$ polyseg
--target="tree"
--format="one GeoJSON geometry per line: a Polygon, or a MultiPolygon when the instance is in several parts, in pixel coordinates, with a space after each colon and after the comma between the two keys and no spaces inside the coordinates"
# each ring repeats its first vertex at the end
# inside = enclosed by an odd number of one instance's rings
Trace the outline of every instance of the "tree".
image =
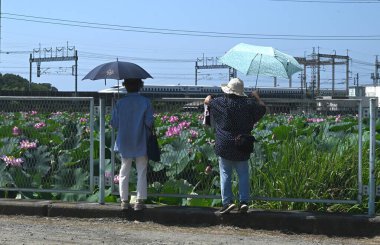
{"type": "MultiPolygon", "coordinates": [[[[28,91],[29,89],[29,81],[26,79],[18,75],[8,73],[3,75],[0,72],[0,90],[3,91],[28,91]]],[[[54,87],[49,83],[42,83],[40,84],[36,83],[32,83],[31,82],[30,87],[32,91],[58,91],[58,89],[54,87]]]]}

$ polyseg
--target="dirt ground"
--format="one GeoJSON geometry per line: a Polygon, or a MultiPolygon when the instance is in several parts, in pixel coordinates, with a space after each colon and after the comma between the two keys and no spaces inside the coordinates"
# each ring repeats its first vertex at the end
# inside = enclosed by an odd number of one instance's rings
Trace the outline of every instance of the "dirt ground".
{"type": "Polygon", "coordinates": [[[8,216],[0,215],[0,244],[116,244],[150,244],[154,245],[169,244],[268,244],[280,245],[295,244],[301,245],[322,244],[380,244],[380,237],[368,238],[350,238],[330,237],[318,235],[294,234],[286,234],[275,231],[261,231],[222,226],[194,227],[168,226],[161,225],[149,222],[134,222],[121,219],[106,218],[100,219],[56,218],[29,216],[8,216]]]}

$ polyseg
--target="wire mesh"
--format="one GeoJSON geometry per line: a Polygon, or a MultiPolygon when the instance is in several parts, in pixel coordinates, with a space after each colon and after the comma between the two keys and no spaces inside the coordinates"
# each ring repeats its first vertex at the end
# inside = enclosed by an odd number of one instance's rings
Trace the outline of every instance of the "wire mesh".
{"type": "MultiPolygon", "coordinates": [[[[357,203],[358,196],[361,192],[359,183],[361,178],[358,172],[358,159],[359,155],[358,140],[358,126],[359,122],[358,113],[360,100],[334,101],[310,101],[312,100],[281,102],[274,100],[267,100],[268,114],[256,126],[252,132],[258,140],[255,144],[255,150],[249,161],[252,199],[265,200],[276,198],[283,201],[287,199],[291,202],[307,202],[311,200],[315,202],[336,203],[357,203]]],[[[203,125],[203,99],[189,98],[169,98],[165,99],[153,99],[152,103],[155,109],[155,121],[157,133],[162,150],[162,157],[159,163],[149,161],[148,174],[148,195],[155,197],[157,201],[173,204],[189,204],[204,205],[218,202],[220,197],[220,191],[218,159],[213,150],[214,142],[214,135],[213,128],[203,125]],[[210,173],[205,173],[206,165],[211,165],[213,169],[210,173]],[[212,200],[199,200],[205,197],[212,200]]],[[[118,194],[118,174],[120,166],[120,157],[113,153],[110,146],[110,155],[115,157],[110,159],[106,172],[114,194],[118,194]]],[[[136,187],[136,172],[134,167],[131,172],[130,187],[132,194],[136,187]]],[[[238,195],[238,180],[235,174],[232,185],[234,194],[238,195]]],[[[115,132],[110,133],[114,138],[115,132]]]]}
{"type": "Polygon", "coordinates": [[[0,97],[0,184],[0,190],[21,191],[23,196],[32,196],[36,197],[37,193],[26,193],[30,192],[49,192],[53,193],[68,192],[81,192],[86,193],[91,191],[93,187],[93,108],[93,98],[25,97],[0,97]]]}

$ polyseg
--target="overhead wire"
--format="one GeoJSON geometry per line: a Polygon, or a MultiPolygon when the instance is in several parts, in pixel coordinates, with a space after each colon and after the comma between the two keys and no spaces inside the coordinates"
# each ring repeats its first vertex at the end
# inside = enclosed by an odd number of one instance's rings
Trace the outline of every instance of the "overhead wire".
{"type": "MultiPolygon", "coordinates": [[[[265,34],[243,33],[219,32],[210,32],[187,30],[160,28],[154,28],[131,26],[116,25],[100,23],[68,20],[25,15],[21,15],[9,13],[3,13],[3,15],[38,19],[36,20],[1,16],[2,18],[16,20],[50,24],[69,26],[90,28],[121,31],[126,31],[147,33],[164,34],[175,35],[198,36],[216,37],[239,38],[272,39],[291,40],[380,40],[380,35],[283,35],[265,34]],[[42,20],[50,20],[48,21],[40,21],[42,20]],[[53,21],[59,21],[57,22],[51,22],[53,21]]],[[[94,59],[115,59],[116,57],[125,58],[132,60],[138,60],[148,62],[194,62],[194,60],[188,59],[158,59],[135,57],[131,57],[85,52],[81,52],[82,57],[94,59]]],[[[355,63],[368,66],[374,66],[371,63],[354,59],[352,62],[355,63]]],[[[30,51],[8,51],[0,53],[13,54],[19,54],[30,53],[30,51]]],[[[315,2],[327,2],[325,1],[312,1],[315,2]]],[[[166,77],[170,74],[166,74],[162,78],[166,77]]],[[[292,1],[296,3],[300,1],[292,1]]]]}
{"type": "Polygon", "coordinates": [[[325,0],[327,1],[319,0],[270,0],[268,1],[281,2],[287,2],[306,3],[317,3],[336,4],[372,4],[376,4],[380,3],[380,1],[378,0],[365,0],[361,1],[357,0],[340,0],[342,1],[334,0],[325,0]]]}
{"type": "Polygon", "coordinates": [[[97,29],[119,31],[132,32],[156,34],[188,36],[214,37],[215,38],[243,38],[262,39],[285,40],[345,40],[349,41],[362,40],[374,40],[372,41],[380,40],[380,35],[302,35],[280,34],[268,34],[246,33],[216,32],[206,31],[182,30],[178,29],[156,28],[143,27],[120,25],[91,22],[68,20],[64,19],[50,18],[27,15],[22,15],[10,13],[3,13],[2,19],[6,19],[23,21],[40,23],[58,25],[78,27],[97,29]],[[30,19],[24,19],[26,18],[32,18],[30,19]],[[12,17],[5,17],[10,16],[12,17]]]}

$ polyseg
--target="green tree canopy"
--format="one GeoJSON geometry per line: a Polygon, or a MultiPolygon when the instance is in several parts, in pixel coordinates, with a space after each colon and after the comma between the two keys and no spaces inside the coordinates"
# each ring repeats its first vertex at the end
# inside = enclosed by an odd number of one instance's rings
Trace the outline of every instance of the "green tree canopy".
{"type": "MultiPolygon", "coordinates": [[[[3,75],[0,72],[0,90],[3,91],[28,91],[29,89],[29,81],[26,79],[18,75],[8,73],[3,75]]],[[[54,87],[49,83],[42,83],[40,84],[36,83],[32,83],[31,86],[31,90],[34,91],[58,91],[58,89],[54,87]]]]}

